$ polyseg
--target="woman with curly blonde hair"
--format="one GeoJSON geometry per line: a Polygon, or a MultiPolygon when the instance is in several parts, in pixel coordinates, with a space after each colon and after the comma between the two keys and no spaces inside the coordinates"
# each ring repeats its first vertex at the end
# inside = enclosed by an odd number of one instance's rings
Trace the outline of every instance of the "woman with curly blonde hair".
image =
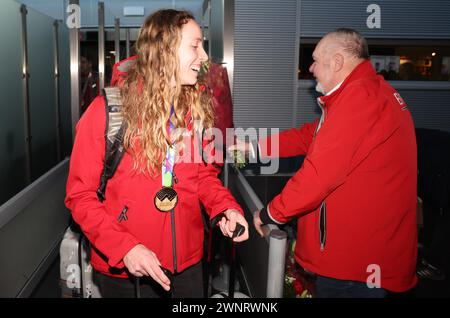
{"type": "Polygon", "coordinates": [[[202,203],[211,220],[223,212],[219,225],[223,235],[232,237],[237,223],[243,224],[245,232],[232,240],[239,242],[248,239],[248,227],[241,208],[217,177],[218,170],[211,164],[202,162],[181,160],[175,149],[190,149],[194,143],[194,131],[212,127],[214,116],[210,100],[196,86],[198,73],[207,56],[202,46],[202,33],[192,15],[187,12],[168,9],[155,12],[146,19],[140,31],[136,44],[137,55],[119,87],[123,121],[125,129],[123,144],[126,151],[114,175],[107,184],[104,200],[100,201],[97,195],[100,176],[104,167],[106,118],[105,99],[101,97],[95,99],[78,123],[67,185],[66,205],[71,210],[73,217],[91,243],[91,261],[102,297],[133,297],[138,293],[143,297],[201,297],[203,293],[203,283],[201,262],[203,254],[203,225],[200,207],[202,203]]]}

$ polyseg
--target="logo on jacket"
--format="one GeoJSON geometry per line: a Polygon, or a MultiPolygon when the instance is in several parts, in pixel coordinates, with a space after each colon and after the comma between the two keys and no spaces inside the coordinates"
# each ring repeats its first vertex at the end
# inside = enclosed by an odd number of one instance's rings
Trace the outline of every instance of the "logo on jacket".
{"type": "Polygon", "coordinates": [[[393,94],[400,106],[405,106],[401,109],[403,110],[407,108],[407,107],[403,99],[399,93],[397,92],[396,92],[393,94]]]}

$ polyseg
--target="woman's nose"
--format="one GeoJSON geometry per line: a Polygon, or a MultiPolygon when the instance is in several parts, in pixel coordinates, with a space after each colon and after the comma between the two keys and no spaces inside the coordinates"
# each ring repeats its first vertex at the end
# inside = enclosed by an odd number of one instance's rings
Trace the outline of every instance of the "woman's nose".
{"type": "Polygon", "coordinates": [[[208,60],[208,56],[205,51],[203,47],[201,47],[200,50],[200,57],[199,55],[201,62],[204,62],[208,60]]]}

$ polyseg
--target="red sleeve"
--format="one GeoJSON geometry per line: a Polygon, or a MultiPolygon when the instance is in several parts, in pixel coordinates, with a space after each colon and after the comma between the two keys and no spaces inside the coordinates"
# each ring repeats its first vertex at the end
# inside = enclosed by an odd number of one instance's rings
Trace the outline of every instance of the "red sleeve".
{"type": "Polygon", "coordinates": [[[65,204],[71,211],[73,218],[80,226],[82,230],[92,244],[103,254],[108,258],[108,265],[120,268],[124,266],[122,259],[127,252],[139,242],[136,238],[119,226],[113,217],[107,213],[104,204],[99,201],[96,192],[99,184],[105,152],[105,136],[106,115],[103,97],[97,97],[81,118],[76,127],[77,131],[70,161],[70,167],[66,190],[65,204]]]}
{"type": "Polygon", "coordinates": [[[313,148],[305,159],[301,168],[288,182],[282,192],[269,203],[270,214],[275,220],[282,223],[287,222],[290,218],[315,210],[329,194],[339,186],[344,183],[347,177],[370,153],[373,149],[386,140],[389,136],[387,129],[395,130],[395,124],[387,125],[383,125],[390,116],[386,116],[381,120],[382,113],[379,101],[374,97],[369,97],[366,91],[359,88],[354,88],[343,92],[342,100],[347,101],[336,105],[334,112],[328,116],[315,138],[313,148]],[[371,140],[363,144],[363,140],[371,140]]]}
{"type": "Polygon", "coordinates": [[[318,123],[318,119],[313,123],[308,123],[303,125],[299,128],[293,128],[260,140],[258,144],[260,151],[262,157],[289,157],[306,154],[312,141],[315,129],[318,123]],[[277,141],[279,151],[278,156],[274,147],[277,147],[277,141]]]}
{"type": "Polygon", "coordinates": [[[118,83],[119,79],[119,73],[118,66],[120,62],[118,62],[114,64],[112,70],[112,74],[110,84],[111,87],[115,86],[118,83]]]}
{"type": "MultiPolygon", "coordinates": [[[[243,215],[245,214],[228,189],[224,187],[218,176],[222,166],[216,166],[212,163],[199,163],[199,180],[198,189],[200,201],[201,201],[211,219],[220,213],[228,209],[233,209],[238,211],[243,215]]],[[[213,141],[207,142],[203,141],[203,148],[214,145],[213,141]]],[[[214,149],[211,150],[214,154],[214,149]]]]}

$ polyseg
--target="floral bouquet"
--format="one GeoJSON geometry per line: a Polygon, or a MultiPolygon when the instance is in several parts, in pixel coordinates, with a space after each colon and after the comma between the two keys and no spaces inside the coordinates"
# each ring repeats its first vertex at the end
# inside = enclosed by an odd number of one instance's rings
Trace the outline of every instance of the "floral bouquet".
{"type": "Polygon", "coordinates": [[[245,158],[241,151],[237,150],[234,150],[233,153],[233,162],[236,168],[241,169],[246,166],[246,163],[245,158]]]}
{"type": "Polygon", "coordinates": [[[286,256],[285,281],[284,288],[284,298],[313,298],[313,281],[305,275],[305,273],[296,262],[294,258],[294,254],[295,246],[296,241],[295,240],[289,245],[291,246],[287,249],[286,256]]]}
{"type": "MultiPolygon", "coordinates": [[[[219,64],[213,63],[208,60],[201,65],[198,81],[196,85],[197,89],[206,96],[211,99],[215,114],[214,125],[217,128],[222,132],[223,139],[221,141],[223,146],[227,145],[226,138],[226,128],[234,128],[233,117],[233,109],[232,100],[227,71],[225,67],[219,64]]],[[[246,165],[244,155],[237,150],[232,153],[232,161],[239,170],[246,165]]]]}

